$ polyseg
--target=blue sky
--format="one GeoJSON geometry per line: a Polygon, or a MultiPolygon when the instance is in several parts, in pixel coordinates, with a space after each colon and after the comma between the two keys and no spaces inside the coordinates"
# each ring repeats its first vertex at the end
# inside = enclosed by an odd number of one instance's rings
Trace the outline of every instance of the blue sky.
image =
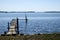
{"type": "Polygon", "coordinates": [[[0,10],[9,11],[60,11],[60,0],[0,0],[0,10]]]}

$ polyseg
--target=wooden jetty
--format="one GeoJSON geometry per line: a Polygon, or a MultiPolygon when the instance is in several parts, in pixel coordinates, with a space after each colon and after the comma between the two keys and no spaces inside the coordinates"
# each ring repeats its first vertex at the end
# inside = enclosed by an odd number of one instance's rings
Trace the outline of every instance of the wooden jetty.
{"type": "Polygon", "coordinates": [[[9,25],[8,28],[8,32],[5,34],[19,34],[19,30],[18,23],[18,18],[16,19],[11,19],[13,20],[9,23],[7,24],[9,25]]]}
{"type": "MultiPolygon", "coordinates": [[[[20,19],[16,18],[17,19],[12,19],[11,22],[8,22],[8,31],[5,31],[4,34],[0,34],[3,36],[8,35],[19,35],[19,25],[19,21],[17,20],[21,20],[20,19]]],[[[25,19],[22,19],[23,20],[25,20],[25,32],[26,34],[26,29],[28,20],[26,15],[25,14],[25,19]]],[[[25,34],[20,34],[20,35],[24,35],[25,34]]]]}

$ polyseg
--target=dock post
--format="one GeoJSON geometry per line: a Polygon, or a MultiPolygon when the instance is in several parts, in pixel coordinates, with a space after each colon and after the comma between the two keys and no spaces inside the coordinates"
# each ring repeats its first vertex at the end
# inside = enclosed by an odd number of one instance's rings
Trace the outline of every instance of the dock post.
{"type": "Polygon", "coordinates": [[[19,34],[19,19],[17,17],[17,34],[19,34]]]}
{"type": "Polygon", "coordinates": [[[8,32],[9,30],[9,21],[8,23],[8,32]]]}

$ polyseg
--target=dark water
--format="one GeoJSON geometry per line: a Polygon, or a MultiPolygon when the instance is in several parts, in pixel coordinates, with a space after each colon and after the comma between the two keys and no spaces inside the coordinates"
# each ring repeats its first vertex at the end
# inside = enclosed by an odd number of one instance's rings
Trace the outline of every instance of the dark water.
{"type": "Polygon", "coordinates": [[[20,33],[22,33],[26,34],[24,33],[29,34],[36,34],[40,33],[41,34],[48,33],[52,34],[50,33],[60,33],[60,13],[0,13],[0,34],[3,34],[5,32],[3,31],[8,31],[7,26],[8,28],[7,23],[9,22],[13,19],[18,17],[20,19],[19,22],[19,29],[20,33]],[[26,14],[28,19],[28,23],[26,29],[25,31],[25,20],[23,20],[21,19],[25,19],[25,14],[26,14]]]}

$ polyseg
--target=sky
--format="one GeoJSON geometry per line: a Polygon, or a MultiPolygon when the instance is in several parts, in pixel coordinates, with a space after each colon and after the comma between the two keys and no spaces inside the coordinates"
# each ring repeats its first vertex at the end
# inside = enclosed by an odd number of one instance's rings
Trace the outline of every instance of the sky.
{"type": "Polygon", "coordinates": [[[0,11],[60,11],[60,0],[0,0],[0,11]]]}

